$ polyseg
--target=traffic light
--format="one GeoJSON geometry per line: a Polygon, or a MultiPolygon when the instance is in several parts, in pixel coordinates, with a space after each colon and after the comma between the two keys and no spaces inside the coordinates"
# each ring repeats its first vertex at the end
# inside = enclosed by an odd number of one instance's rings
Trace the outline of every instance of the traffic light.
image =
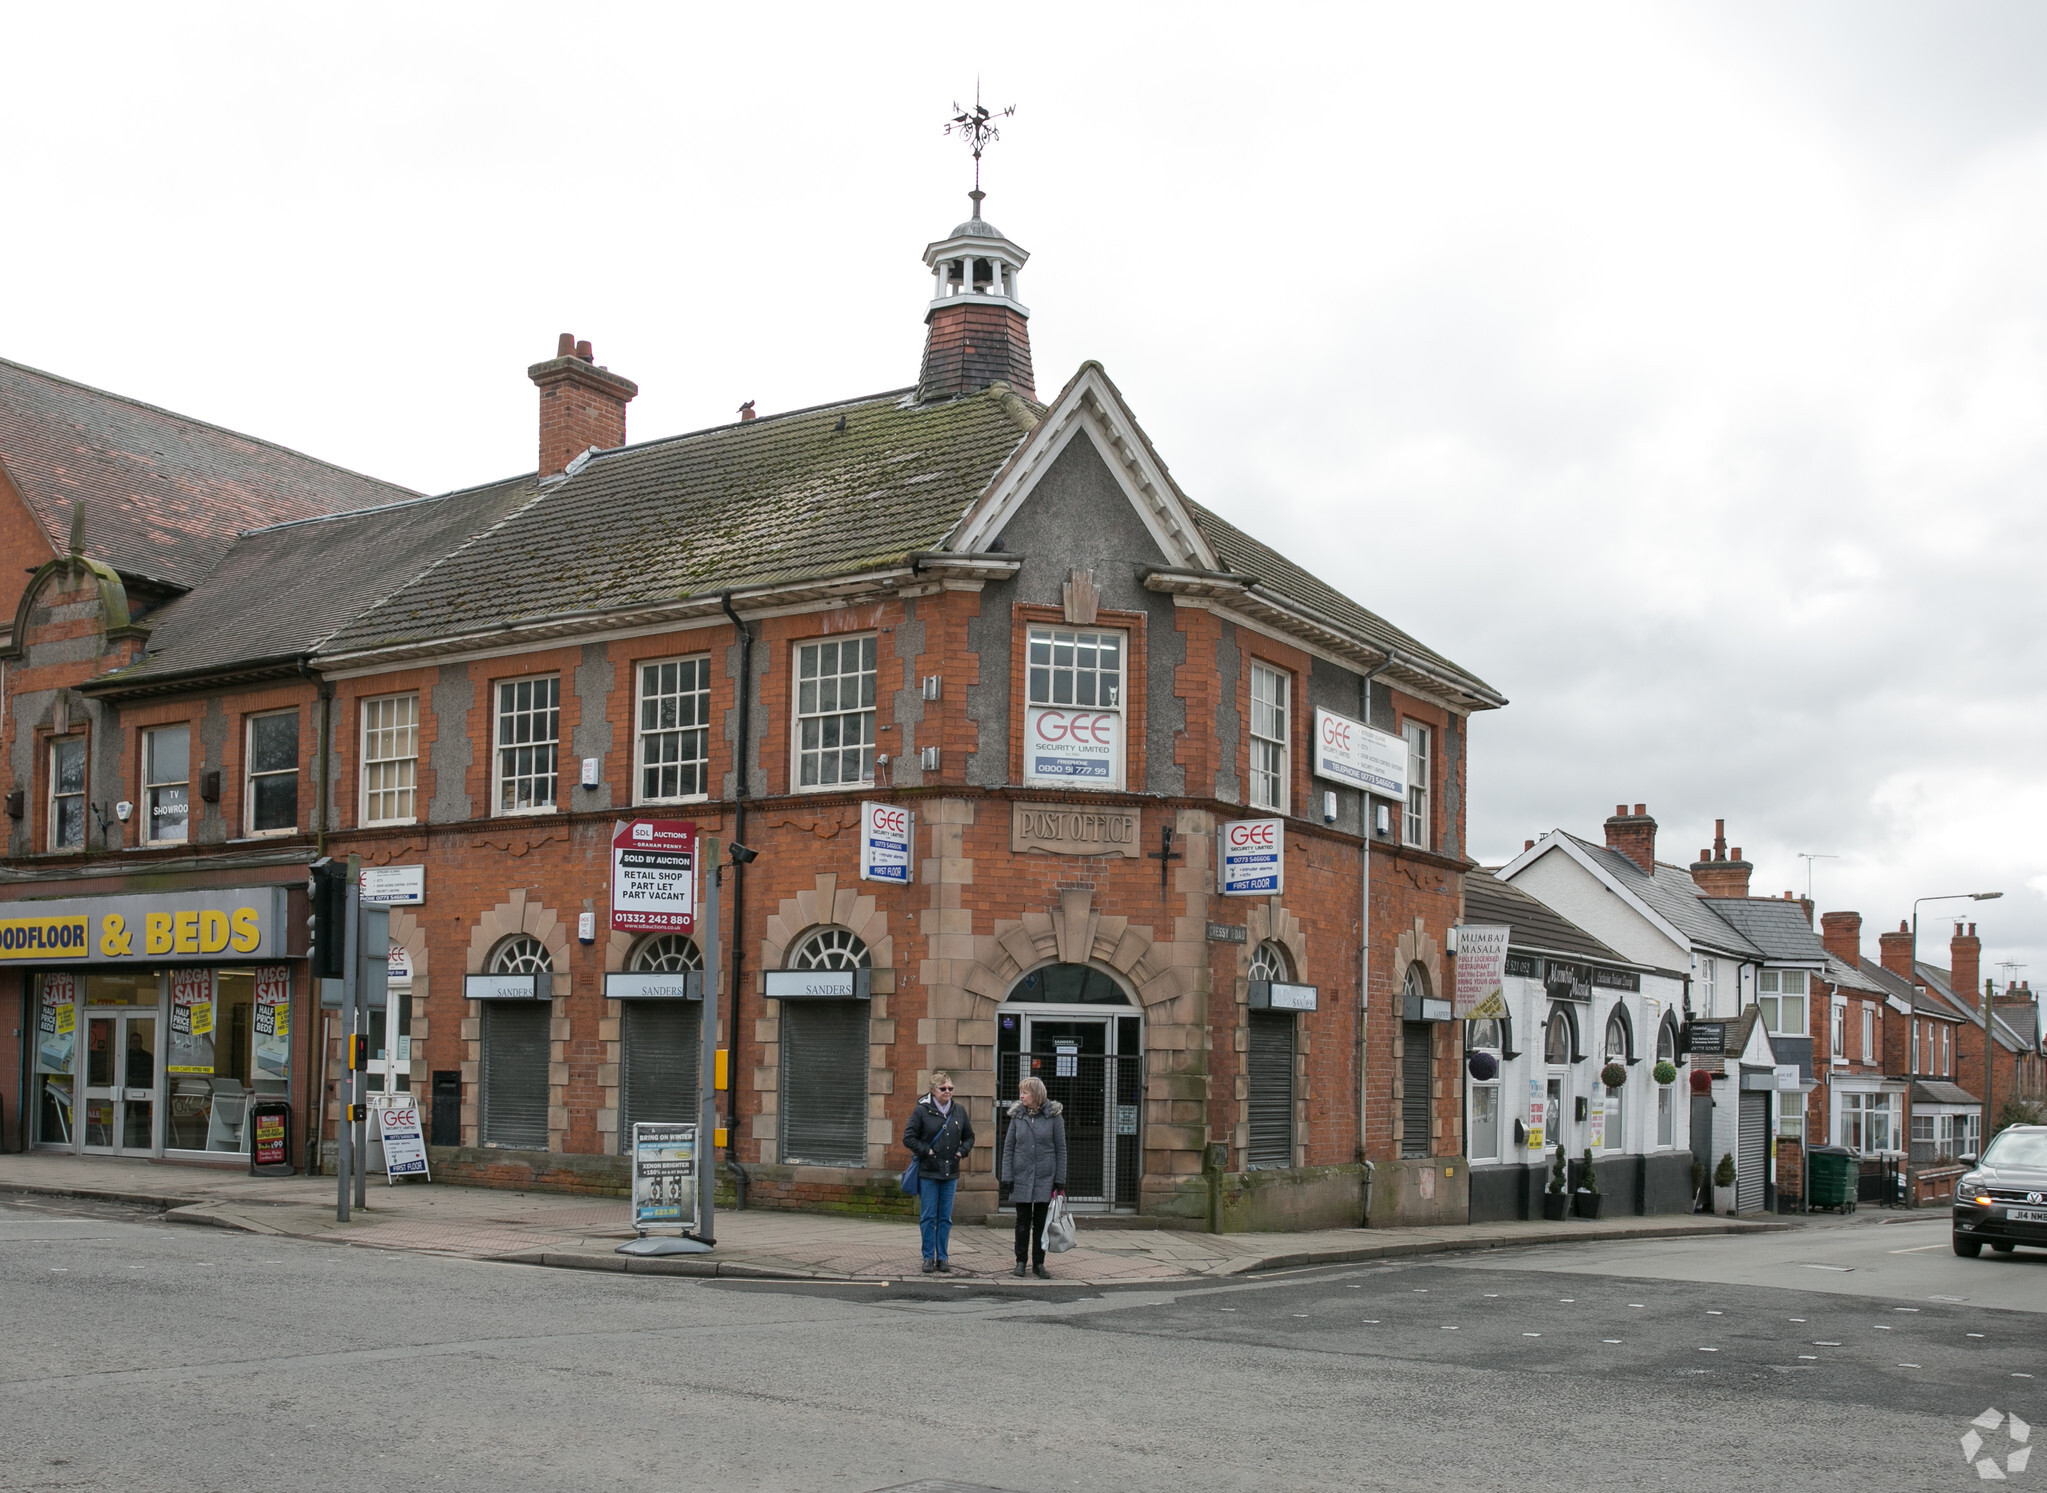
{"type": "Polygon", "coordinates": [[[309,917],[311,974],[316,979],[339,979],[344,976],[346,961],[345,941],[348,876],[346,864],[326,857],[309,867],[309,917]]]}

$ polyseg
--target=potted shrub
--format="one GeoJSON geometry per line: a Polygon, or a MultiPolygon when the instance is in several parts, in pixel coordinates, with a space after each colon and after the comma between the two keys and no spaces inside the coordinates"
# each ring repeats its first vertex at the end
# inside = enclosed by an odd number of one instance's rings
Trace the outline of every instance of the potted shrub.
{"type": "Polygon", "coordinates": [[[1584,1151],[1583,1169],[1579,1187],[1573,1196],[1574,1210],[1578,1217],[1596,1219],[1601,1216],[1603,1197],[1599,1190],[1592,1149],[1588,1148],[1584,1151]]]}
{"type": "Polygon", "coordinates": [[[1678,1071],[1675,1065],[1667,1060],[1660,1060],[1655,1065],[1652,1071],[1653,1080],[1659,1085],[1668,1085],[1675,1082],[1678,1075],[1678,1071]]]}
{"type": "Polygon", "coordinates": [[[1556,1147],[1554,1161],[1544,1199],[1544,1219],[1552,1221],[1559,1221],[1566,1218],[1570,1202],[1567,1175],[1567,1162],[1563,1146],[1560,1142],[1556,1147]]]}
{"type": "Polygon", "coordinates": [[[1724,1154],[1713,1174],[1713,1213],[1729,1217],[1734,1214],[1737,1171],[1734,1159],[1731,1152],[1724,1154]]]}

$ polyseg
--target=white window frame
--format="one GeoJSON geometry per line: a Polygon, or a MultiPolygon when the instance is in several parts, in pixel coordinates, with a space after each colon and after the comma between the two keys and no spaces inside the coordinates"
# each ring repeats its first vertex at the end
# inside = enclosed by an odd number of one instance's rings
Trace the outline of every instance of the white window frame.
{"type": "Polygon", "coordinates": [[[1120,791],[1127,781],[1130,741],[1128,701],[1131,661],[1131,633],[1121,628],[1031,622],[1025,629],[1023,782],[1027,785],[1087,791],[1120,791]],[[1114,715],[1115,742],[1108,780],[1033,774],[1033,758],[1029,734],[1037,711],[1114,715]],[[1101,641],[1113,639],[1118,655],[1114,680],[1103,690],[1104,671],[1098,666],[1101,641]],[[1097,665],[1083,669],[1079,662],[1079,650],[1088,647],[1096,649],[1097,665]],[[1073,650],[1073,662],[1060,665],[1057,652],[1062,646],[1073,650]],[[1079,698],[1088,692],[1097,696],[1091,701],[1079,698]],[[1104,702],[1100,697],[1105,691],[1114,697],[1104,702]]]}
{"type": "Polygon", "coordinates": [[[875,780],[878,716],[878,634],[868,633],[805,639],[791,645],[791,791],[798,793],[826,793],[873,786],[875,780]],[[850,679],[867,681],[852,709],[846,709],[839,688],[834,687],[832,709],[823,708],[822,648],[838,645],[840,665],[830,677],[840,682],[850,679]],[[859,667],[849,674],[843,667],[843,650],[848,644],[860,649],[859,667]],[[843,777],[845,752],[860,751],[860,775],[843,777]],[[822,782],[824,761],[828,754],[839,756],[838,770],[832,782],[822,782]],[[863,740],[849,745],[844,739],[844,721],[856,720],[863,740]],[[817,746],[806,748],[803,732],[806,722],[819,722],[817,746]],[[805,756],[816,756],[819,782],[804,782],[805,756]],[[823,745],[828,723],[838,724],[840,741],[835,747],[823,745]],[[818,656],[810,679],[804,678],[805,656],[815,650],[818,656]],[[806,710],[805,687],[812,689],[810,708],[806,710]]]}
{"type": "Polygon", "coordinates": [[[51,853],[82,853],[89,848],[91,827],[87,813],[91,783],[90,739],[87,733],[76,731],[49,738],[45,764],[47,781],[46,810],[47,817],[46,842],[51,853]],[[58,792],[57,753],[75,743],[80,755],[80,789],[76,794],[58,792]],[[59,801],[74,798],[78,801],[79,844],[63,845],[59,839],[59,801]]]}
{"type": "Polygon", "coordinates": [[[1892,1103],[1894,1096],[1886,1093],[1851,1091],[1843,1094],[1841,1103],[1843,1144],[1859,1155],[1873,1156],[1897,1151],[1898,1107],[1892,1103]],[[1872,1121],[1878,1114],[1884,1118],[1884,1145],[1872,1145],[1872,1121]]]}
{"type": "Polygon", "coordinates": [[[560,793],[560,677],[557,673],[496,680],[492,682],[492,813],[498,816],[528,816],[558,812],[560,793]],[[537,734],[524,741],[505,742],[507,721],[523,718],[532,719],[543,714],[552,715],[553,735],[544,740],[537,734]],[[548,798],[506,807],[506,785],[524,782],[537,784],[544,780],[548,783],[548,798]],[[549,690],[549,703],[506,711],[506,696],[524,685],[549,690]],[[527,750],[547,752],[546,771],[507,772],[508,756],[527,750]]]}
{"type": "Polygon", "coordinates": [[[1717,1014],[1718,961],[1714,956],[1702,955],[1700,959],[1700,981],[1704,1010],[1709,1017],[1717,1014]]]}
{"type": "Polygon", "coordinates": [[[1866,1064],[1874,1064],[1878,1062],[1875,1046],[1875,1006],[1865,1001],[1861,1006],[1861,1061],[1866,1064]]]}
{"type": "Polygon", "coordinates": [[[1807,971],[1798,969],[1763,969],[1757,975],[1757,1004],[1762,1011],[1765,1027],[1773,1035],[1803,1037],[1808,1034],[1808,1018],[1811,982],[1807,971]],[[1795,1029],[1782,1025],[1783,1002],[1794,999],[1798,1004],[1800,1018],[1795,1029]]]}
{"type": "Polygon", "coordinates": [[[1290,813],[1291,746],[1290,715],[1291,674],[1256,660],[1251,665],[1250,768],[1249,807],[1284,814],[1290,813]]]}
{"type": "Polygon", "coordinates": [[[633,784],[634,804],[691,803],[709,799],[711,655],[699,654],[638,661],[635,665],[633,784]],[[678,787],[688,770],[694,767],[700,787],[697,791],[660,794],[647,792],[648,744],[678,737],[685,746],[692,733],[701,737],[701,749],[694,755],[650,764],[655,772],[675,771],[678,787]],[[694,723],[669,726],[646,724],[650,700],[676,700],[678,722],[685,703],[699,715],[694,723]],[[648,692],[649,675],[671,667],[677,671],[677,690],[648,692]],[[685,688],[684,679],[694,676],[695,683],[685,688]]]}
{"type": "Polygon", "coordinates": [[[302,774],[296,759],[302,747],[297,719],[299,711],[294,709],[257,712],[244,716],[242,778],[242,820],[245,834],[251,838],[288,836],[297,832],[304,806],[301,793],[294,793],[294,821],[292,825],[258,828],[256,824],[258,779],[287,777],[285,769],[257,771],[255,767],[254,738],[260,722],[287,717],[294,719],[294,761],[289,774],[296,782],[302,774]]]}
{"type": "Polygon", "coordinates": [[[416,691],[365,698],[360,705],[360,738],[359,807],[360,821],[364,826],[413,824],[418,822],[419,697],[416,691]],[[413,812],[401,815],[373,816],[370,806],[378,798],[387,796],[402,803],[408,795],[413,812]],[[409,754],[374,755],[373,745],[384,739],[397,746],[409,734],[411,750],[409,754]],[[403,706],[410,709],[410,720],[384,721],[377,718],[385,708],[397,714],[403,706]],[[390,768],[396,780],[388,785],[373,784],[373,778],[384,768],[390,768]]]}
{"type": "Polygon", "coordinates": [[[1403,720],[1402,726],[1408,754],[1408,797],[1403,816],[1403,845],[1426,850],[1431,849],[1431,807],[1430,796],[1431,774],[1432,728],[1419,721],[1403,720]]]}
{"type": "Polygon", "coordinates": [[[1498,1162],[1502,1145],[1502,1112],[1501,1095],[1503,1086],[1496,1081],[1474,1082],[1469,1087],[1471,1113],[1467,1120],[1467,1137],[1475,1136],[1477,1128],[1475,1122],[1482,1096],[1492,1109],[1493,1146],[1490,1154],[1482,1153],[1473,1146],[1467,1159],[1474,1164],[1489,1164],[1498,1162]]]}
{"type": "Polygon", "coordinates": [[[174,722],[143,729],[139,764],[141,831],[139,838],[142,844],[166,844],[189,843],[192,829],[191,758],[191,728],[189,722],[174,722]],[[185,736],[186,767],[184,779],[152,778],[155,756],[154,745],[159,734],[181,730],[185,736]],[[167,789],[184,789],[185,816],[180,833],[176,837],[157,834],[156,794],[167,789]]]}
{"type": "Polygon", "coordinates": [[[1671,1085],[1658,1085],[1657,1134],[1656,1144],[1660,1147],[1674,1146],[1674,1117],[1675,1109],[1671,1085]]]}
{"type": "Polygon", "coordinates": [[[1837,1064],[1846,1064],[1845,1039],[1847,1007],[1845,1000],[1835,999],[1832,1004],[1830,1051],[1831,1060],[1837,1064]]]}

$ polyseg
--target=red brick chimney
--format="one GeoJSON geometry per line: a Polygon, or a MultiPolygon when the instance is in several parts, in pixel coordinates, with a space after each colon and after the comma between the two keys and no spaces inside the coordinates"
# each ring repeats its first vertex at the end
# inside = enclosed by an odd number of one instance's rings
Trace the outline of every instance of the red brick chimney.
{"type": "Polygon", "coordinates": [[[1748,896],[1752,866],[1743,859],[1741,849],[1736,847],[1730,860],[1724,832],[1724,819],[1716,819],[1714,844],[1710,851],[1702,849],[1699,860],[1690,867],[1692,878],[1707,897],[1744,898],[1748,896]]]}
{"type": "Polygon", "coordinates": [[[1636,804],[1631,815],[1626,804],[1618,804],[1614,815],[1604,822],[1606,847],[1625,856],[1645,872],[1653,874],[1655,862],[1656,821],[1648,815],[1645,804],[1636,804]]]}
{"type": "Polygon", "coordinates": [[[1897,931],[1882,933],[1879,938],[1881,966],[1886,970],[1915,984],[1919,983],[1912,965],[1912,937],[1909,923],[1902,920],[1897,931]]]}
{"type": "Polygon", "coordinates": [[[592,446],[608,450],[625,444],[626,406],[637,394],[637,384],[595,365],[591,342],[561,333],[555,358],[530,366],[527,375],[539,388],[540,405],[538,475],[543,478],[560,474],[576,458],[592,446]]]}
{"type": "Polygon", "coordinates": [[[1981,942],[1977,936],[1975,924],[1957,921],[1950,945],[1950,988],[1959,996],[1968,1001],[1972,1008],[1980,1010],[1982,1003],[1982,983],[1980,978],[1981,942]]]}
{"type": "Polygon", "coordinates": [[[934,275],[934,295],[927,310],[927,342],[918,388],[919,401],[931,402],[975,394],[1000,379],[1026,399],[1036,399],[1028,333],[1028,309],[1018,300],[1017,275],[1030,256],[979,215],[983,194],[978,188],[970,193],[974,214],[943,239],[927,246],[923,259],[934,275]]]}
{"type": "Polygon", "coordinates": [[[1858,911],[1827,912],[1821,916],[1822,942],[1828,953],[1854,969],[1859,969],[1861,955],[1860,934],[1862,921],[1858,911]]]}

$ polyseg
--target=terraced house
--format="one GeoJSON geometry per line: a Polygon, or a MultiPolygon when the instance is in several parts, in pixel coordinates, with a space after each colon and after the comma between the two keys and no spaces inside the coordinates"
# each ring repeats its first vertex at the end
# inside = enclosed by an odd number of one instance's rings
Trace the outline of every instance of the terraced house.
{"type": "MultiPolygon", "coordinates": [[[[988,1153],[1019,1076],[1036,1072],[1067,1105],[1076,1202],[1214,1228],[1355,1223],[1367,1203],[1380,1220],[1465,1218],[1462,1046],[1450,1022],[1448,931],[1462,913],[1468,720],[1505,702],[1487,683],[1274,551],[1182,490],[1103,367],[1089,362],[1041,397],[1018,282],[1029,256],[979,215],[924,250],[934,285],[917,383],[834,404],[628,445],[625,412],[637,389],[571,337],[529,371],[541,403],[537,469],[514,480],[423,498],[183,420],[190,441],[248,473],[246,504],[188,482],[179,518],[207,536],[180,572],[152,570],[168,508],[145,463],[85,486],[53,476],[12,493],[8,521],[46,547],[5,640],[10,814],[0,922],[25,931],[0,964],[0,999],[21,1012],[20,1094],[9,1143],[205,1161],[239,1157],[251,1098],[287,1096],[307,1162],[332,1133],[335,1015],[322,1011],[303,959],[305,864],[352,853],[393,899],[390,1001],[374,1025],[374,1084],[421,1098],[443,1175],[595,1190],[618,1186],[631,1124],[691,1114],[698,1000],[712,991],[730,1074],[721,1144],[752,1205],[890,1207],[901,1117],[936,1067],[954,1072],[983,1138],[959,1198],[964,1218],[1001,1205],[988,1153]],[[729,967],[707,972],[694,939],[613,926],[610,845],[621,824],[681,819],[759,856],[724,873],[729,967]],[[911,816],[916,860],[907,881],[860,879],[862,805],[880,802],[911,816]],[[257,490],[265,464],[290,468],[300,487],[257,490]]],[[[47,401],[8,429],[0,463],[91,446],[76,411],[133,404],[21,371],[47,401]]]]}

